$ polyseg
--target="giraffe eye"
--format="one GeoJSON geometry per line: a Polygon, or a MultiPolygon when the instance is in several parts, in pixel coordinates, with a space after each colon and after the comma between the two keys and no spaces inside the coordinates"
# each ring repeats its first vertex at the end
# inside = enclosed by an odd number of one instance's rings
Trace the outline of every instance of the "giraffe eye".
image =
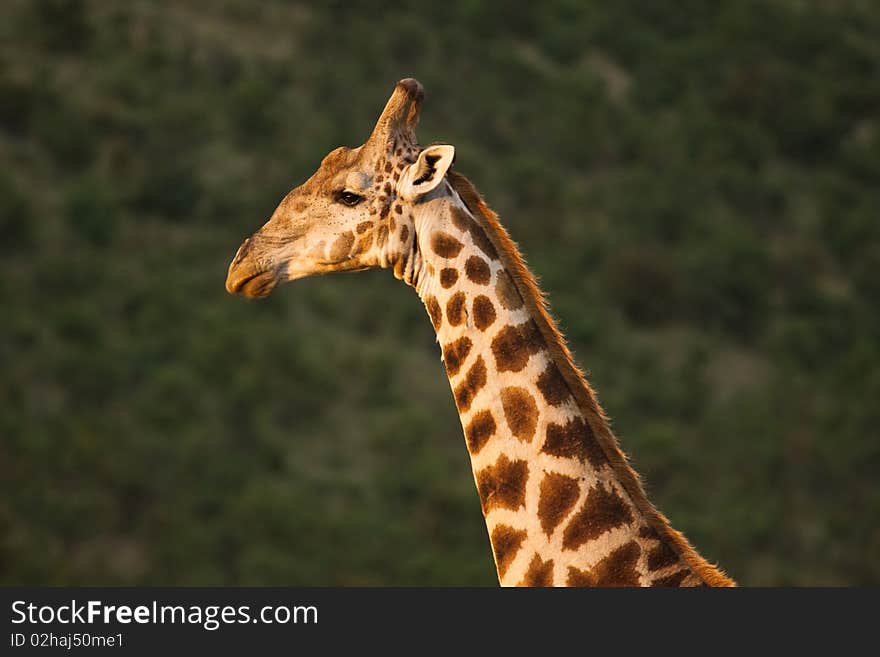
{"type": "Polygon", "coordinates": [[[354,207],[363,201],[364,197],[353,192],[343,190],[337,193],[337,201],[350,207],[354,207]]]}

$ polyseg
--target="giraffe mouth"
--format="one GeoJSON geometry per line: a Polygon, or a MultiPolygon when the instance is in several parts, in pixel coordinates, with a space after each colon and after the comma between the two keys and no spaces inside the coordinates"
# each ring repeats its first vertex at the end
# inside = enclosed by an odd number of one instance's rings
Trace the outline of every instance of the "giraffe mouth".
{"type": "Polygon", "coordinates": [[[278,284],[278,277],[274,271],[261,271],[263,272],[249,273],[236,279],[231,276],[227,279],[226,288],[230,294],[241,294],[246,297],[251,298],[263,298],[269,295],[278,284]]]}

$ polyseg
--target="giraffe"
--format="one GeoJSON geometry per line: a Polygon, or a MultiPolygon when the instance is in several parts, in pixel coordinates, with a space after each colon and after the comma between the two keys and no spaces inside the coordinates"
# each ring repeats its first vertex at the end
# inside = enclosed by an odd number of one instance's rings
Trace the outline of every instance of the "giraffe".
{"type": "Polygon", "coordinates": [[[469,181],[452,168],[455,148],[444,143],[419,148],[415,131],[424,97],[423,87],[414,78],[398,81],[368,140],[359,148],[340,147],[330,152],[310,179],[287,194],[268,221],[241,245],[230,264],[226,281],[227,292],[257,298],[270,294],[277,284],[320,273],[385,268],[418,292],[441,346],[442,358],[460,418],[501,586],[733,586],[735,582],[701,557],[648,500],[636,472],[630,466],[593,391],[548,312],[545,299],[512,239],[469,181]]]}

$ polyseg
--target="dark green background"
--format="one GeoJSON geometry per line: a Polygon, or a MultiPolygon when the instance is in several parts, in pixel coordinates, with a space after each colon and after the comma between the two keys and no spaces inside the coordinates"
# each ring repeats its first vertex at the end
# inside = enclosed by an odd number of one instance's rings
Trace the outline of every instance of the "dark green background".
{"type": "Polygon", "coordinates": [[[499,7],[480,2],[392,3],[384,11],[365,3],[32,1],[9,0],[0,12],[0,584],[494,584],[495,574],[461,431],[428,318],[415,294],[385,272],[311,279],[284,287],[266,301],[247,302],[224,292],[225,269],[241,240],[265,221],[285,192],[306,178],[332,147],[362,143],[398,78],[412,75],[427,87],[419,140],[454,143],[458,169],[471,177],[520,244],[655,502],[694,543],[744,585],[880,584],[880,10],[875,2],[754,0],[651,2],[552,1],[499,7]]]}

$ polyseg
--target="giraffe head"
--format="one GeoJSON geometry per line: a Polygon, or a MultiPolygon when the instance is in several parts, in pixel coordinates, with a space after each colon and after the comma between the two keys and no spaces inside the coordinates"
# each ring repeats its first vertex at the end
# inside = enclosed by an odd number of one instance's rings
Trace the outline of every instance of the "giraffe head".
{"type": "Polygon", "coordinates": [[[453,160],[454,148],[447,145],[432,145],[420,151],[414,132],[425,92],[414,78],[399,81],[367,141],[358,148],[339,147],[329,153],[314,174],[305,182],[288,193],[265,224],[242,243],[230,265],[226,281],[227,291],[251,297],[265,297],[280,283],[311,275],[339,271],[353,271],[376,267],[394,267],[395,275],[405,279],[408,257],[415,245],[415,232],[410,205],[437,188],[453,160]]]}

